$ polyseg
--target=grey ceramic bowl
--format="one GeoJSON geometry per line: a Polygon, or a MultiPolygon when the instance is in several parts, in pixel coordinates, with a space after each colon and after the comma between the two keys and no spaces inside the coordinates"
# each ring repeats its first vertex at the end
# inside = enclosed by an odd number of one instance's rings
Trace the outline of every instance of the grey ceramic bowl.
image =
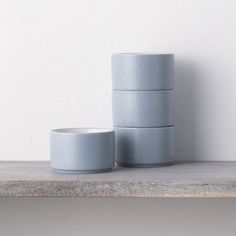
{"type": "Polygon", "coordinates": [[[174,54],[153,54],[131,53],[119,53],[115,54],[112,54],[112,82],[113,90],[159,90],[174,89],[174,54]]]}
{"type": "Polygon", "coordinates": [[[85,129],[69,128],[67,129],[60,129],[52,130],[50,136],[51,158],[51,165],[53,169],[57,172],[74,173],[91,173],[104,172],[112,170],[115,161],[114,132],[113,130],[105,129],[85,129]]]}
{"type": "Polygon", "coordinates": [[[164,127],[160,128],[115,128],[115,150],[116,162],[119,166],[130,167],[144,167],[163,166],[168,165],[172,163],[174,159],[174,127],[164,127]]]}
{"type": "Polygon", "coordinates": [[[174,124],[174,97],[173,90],[169,90],[165,91],[112,91],[112,102],[113,120],[114,126],[121,127],[155,127],[170,126],[174,124]]]}

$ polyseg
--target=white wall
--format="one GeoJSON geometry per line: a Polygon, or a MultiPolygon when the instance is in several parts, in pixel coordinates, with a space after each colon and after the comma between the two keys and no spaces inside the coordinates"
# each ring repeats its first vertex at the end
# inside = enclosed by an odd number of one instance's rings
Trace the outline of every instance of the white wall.
{"type": "Polygon", "coordinates": [[[235,217],[236,219],[236,208],[235,199],[135,199],[131,198],[127,199],[116,199],[104,198],[102,199],[92,198],[0,198],[0,234],[4,236],[40,236],[44,235],[57,236],[101,236],[111,235],[114,236],[158,236],[228,236],[235,236],[236,232],[235,217]]]}
{"type": "Polygon", "coordinates": [[[200,0],[196,1],[182,0],[121,0],[117,1],[107,0],[94,1],[70,0],[42,0],[38,1],[24,0],[0,0],[0,160],[48,160],[48,133],[50,129],[60,127],[96,127],[112,127],[111,110],[110,52],[135,52],[139,51],[152,52],[172,52],[176,54],[176,94],[177,158],[187,160],[236,160],[236,128],[235,124],[236,118],[236,8],[236,0],[200,0]]]}

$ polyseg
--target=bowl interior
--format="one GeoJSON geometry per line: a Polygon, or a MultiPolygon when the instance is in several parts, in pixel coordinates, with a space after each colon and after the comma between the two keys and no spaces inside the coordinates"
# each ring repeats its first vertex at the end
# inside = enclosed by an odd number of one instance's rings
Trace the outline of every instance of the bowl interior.
{"type": "Polygon", "coordinates": [[[52,130],[52,132],[65,133],[72,133],[79,134],[86,133],[84,134],[89,133],[99,133],[110,132],[114,131],[112,129],[96,128],[61,128],[63,129],[58,129],[52,130]]]}

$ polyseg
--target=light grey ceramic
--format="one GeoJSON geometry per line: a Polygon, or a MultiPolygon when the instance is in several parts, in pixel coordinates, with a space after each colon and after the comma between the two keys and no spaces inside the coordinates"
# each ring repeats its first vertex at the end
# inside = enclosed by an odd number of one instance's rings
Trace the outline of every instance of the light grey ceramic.
{"type": "Polygon", "coordinates": [[[112,100],[113,120],[114,126],[123,127],[155,127],[170,126],[174,124],[174,97],[173,90],[168,90],[164,91],[112,91],[112,100]]]}
{"type": "Polygon", "coordinates": [[[174,159],[174,127],[163,127],[161,128],[115,128],[115,137],[116,143],[115,147],[116,151],[116,162],[119,166],[134,167],[144,167],[161,166],[168,165],[172,163],[174,159]]]}
{"type": "Polygon", "coordinates": [[[73,128],[75,129],[68,128],[70,129],[59,129],[51,131],[50,137],[51,155],[51,165],[54,170],[58,172],[73,173],[93,173],[110,171],[113,168],[115,159],[114,134],[114,130],[102,129],[81,129],[73,128]]]}
{"type": "Polygon", "coordinates": [[[115,54],[112,54],[112,82],[113,90],[159,90],[174,89],[174,54],[151,54],[129,53],[119,53],[115,54]]]}

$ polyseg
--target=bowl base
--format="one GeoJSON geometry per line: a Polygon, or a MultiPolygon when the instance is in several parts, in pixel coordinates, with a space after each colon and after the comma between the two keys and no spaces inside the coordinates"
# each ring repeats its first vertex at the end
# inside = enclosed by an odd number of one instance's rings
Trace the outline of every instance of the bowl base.
{"type": "Polygon", "coordinates": [[[160,167],[170,166],[174,164],[173,162],[159,163],[141,164],[125,163],[120,163],[116,162],[116,165],[119,167],[123,167],[138,168],[145,168],[160,167]]]}
{"type": "Polygon", "coordinates": [[[101,173],[108,172],[112,171],[112,168],[108,168],[108,169],[91,170],[65,170],[57,169],[53,169],[53,171],[57,173],[68,174],[92,174],[101,173]]]}

